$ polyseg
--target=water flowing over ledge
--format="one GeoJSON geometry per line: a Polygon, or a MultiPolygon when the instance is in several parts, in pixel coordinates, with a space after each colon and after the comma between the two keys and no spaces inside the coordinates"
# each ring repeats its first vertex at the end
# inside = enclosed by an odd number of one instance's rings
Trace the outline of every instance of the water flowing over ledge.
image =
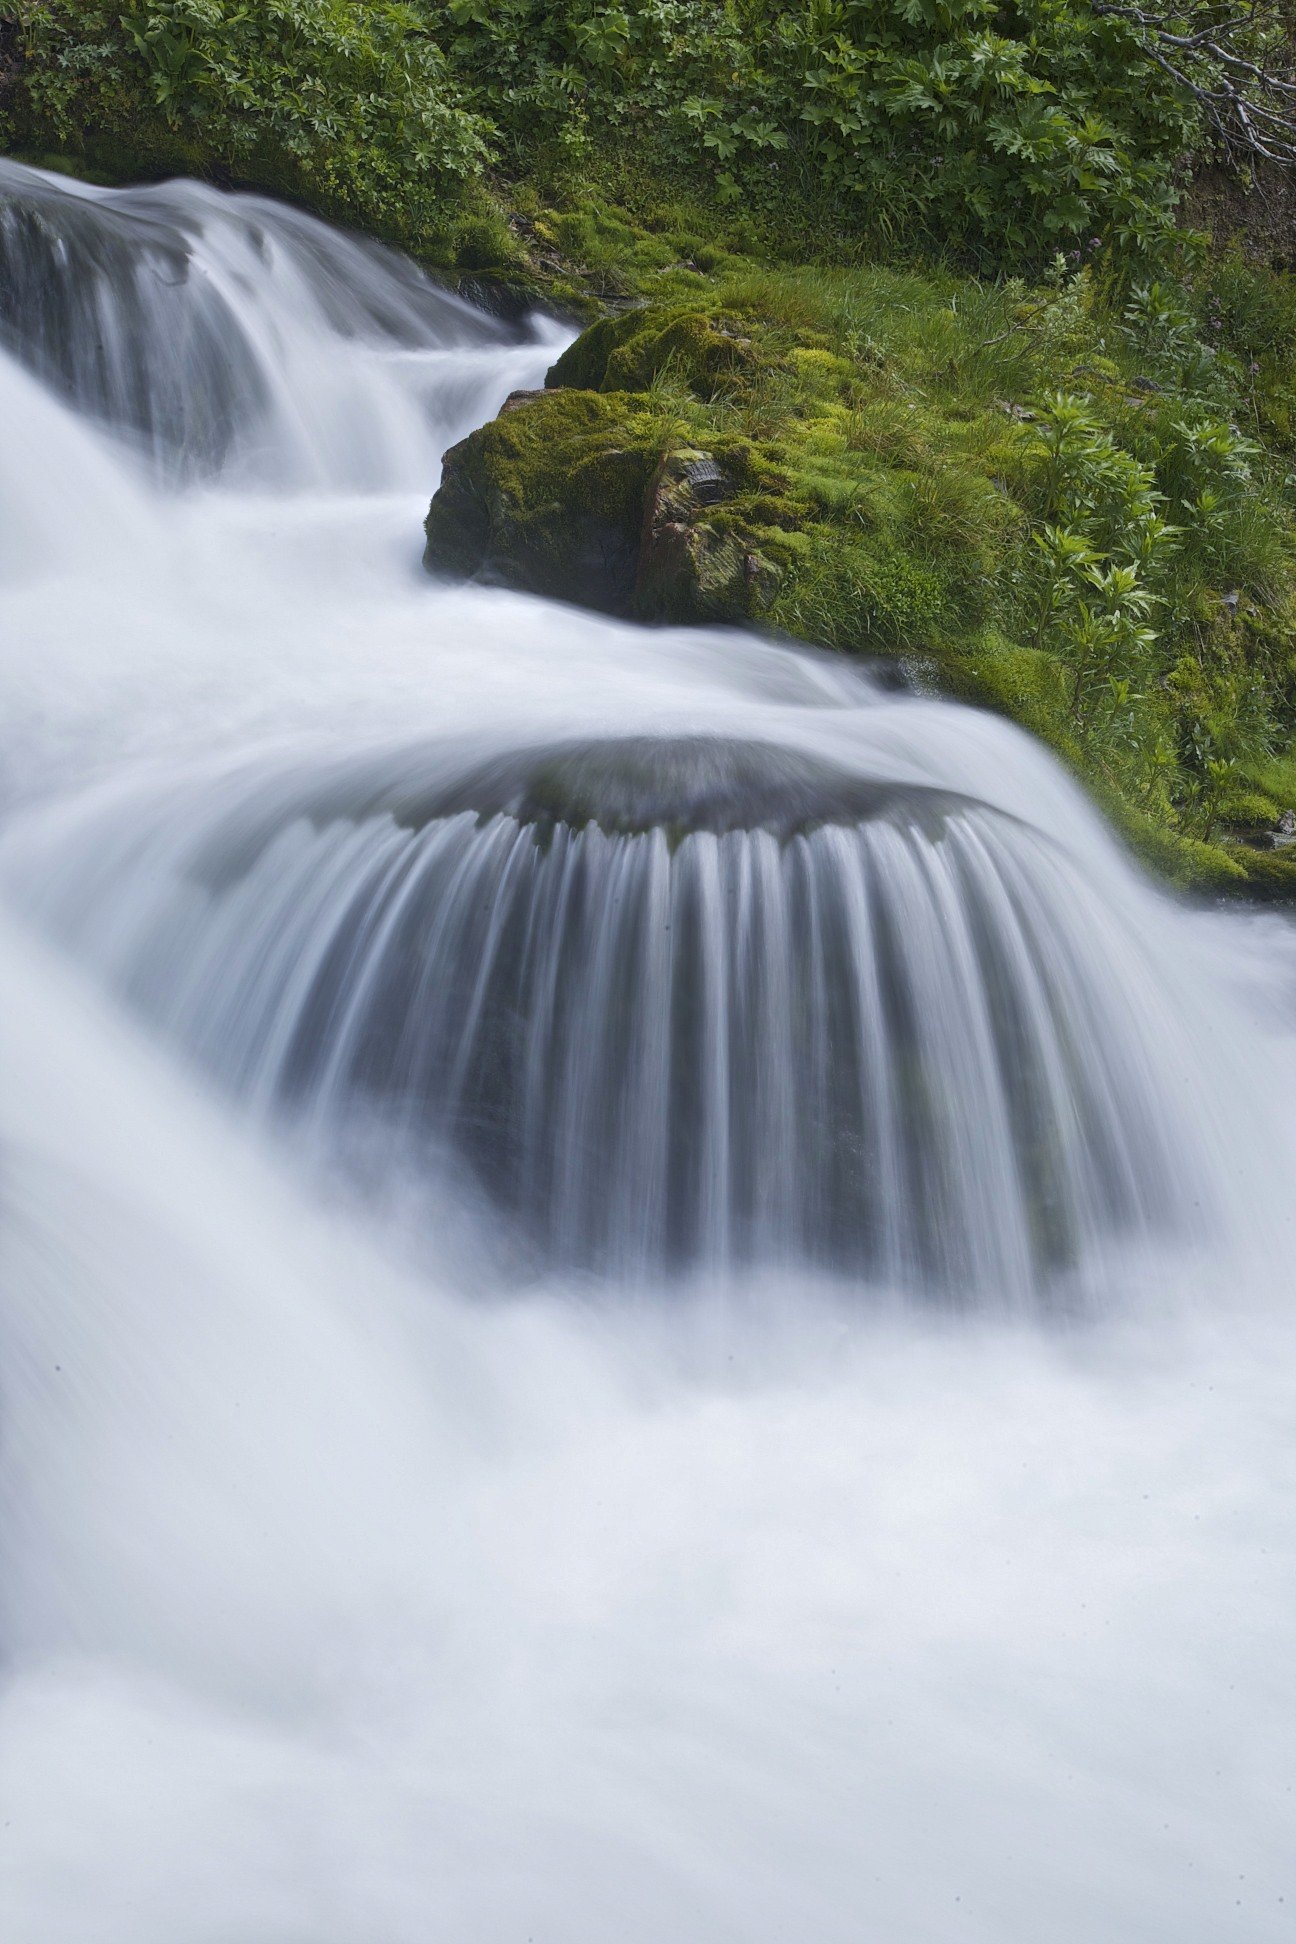
{"type": "Polygon", "coordinates": [[[131,190],[104,190],[40,173],[0,158],[0,344],[86,418],[129,438],[164,476],[220,476],[247,484],[365,490],[426,482],[428,420],[445,401],[447,379],[482,411],[498,377],[499,353],[519,335],[436,286],[410,263],[385,247],[335,231],[288,207],[254,196],[233,197],[188,181],[131,190]]]}
{"type": "Polygon", "coordinates": [[[542,1259],[638,1280],[665,1269],[813,1263],[885,1289],[939,1292],[960,1303],[1021,1304],[1113,1246],[1200,1232],[1209,1181],[1177,1073],[1178,1043],[1159,1020],[1165,990],[1140,947],[1052,840],[983,803],[927,787],[886,783],[794,748],[718,740],[628,740],[511,751],[466,768],[456,748],[411,748],[304,783],[263,774],[232,792],[170,788],[29,848],[23,882],[45,919],[238,1093],[304,1117],[334,1151],[357,1145],[369,1169],[455,1157],[542,1259]]]}

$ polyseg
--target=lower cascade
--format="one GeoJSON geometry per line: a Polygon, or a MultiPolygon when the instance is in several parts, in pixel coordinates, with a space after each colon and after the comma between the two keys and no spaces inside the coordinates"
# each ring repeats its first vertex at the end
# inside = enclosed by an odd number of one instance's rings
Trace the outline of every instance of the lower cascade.
{"type": "Polygon", "coordinates": [[[1020,1297],[1100,1244],[1191,1224],[1200,1172],[1157,1055],[1156,985],[1054,841],[987,804],[932,787],[888,785],[793,748],[728,740],[622,738],[507,752],[475,765],[434,746],[345,766],[313,782],[267,776],[196,796],[191,789],[119,809],[88,870],[67,861],[91,850],[81,834],[27,868],[31,894],[80,952],[108,963],[117,986],[240,1092],[307,1118],[337,1148],[363,1126],[367,1161],[455,1157],[546,1259],[616,1275],[801,1260],[891,1286],[1020,1297]],[[1116,950],[1130,961],[1119,1000],[1107,990],[1116,950]]]}

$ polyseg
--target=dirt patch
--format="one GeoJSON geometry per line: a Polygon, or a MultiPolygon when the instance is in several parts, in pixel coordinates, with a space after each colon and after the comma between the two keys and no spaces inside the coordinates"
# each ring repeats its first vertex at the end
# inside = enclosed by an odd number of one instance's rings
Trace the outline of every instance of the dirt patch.
{"type": "Polygon", "coordinates": [[[1206,165],[1196,171],[1180,211],[1183,226],[1207,232],[1217,248],[1236,240],[1249,255],[1277,270],[1296,269],[1296,173],[1270,165],[1263,166],[1248,183],[1216,165],[1206,165]]]}

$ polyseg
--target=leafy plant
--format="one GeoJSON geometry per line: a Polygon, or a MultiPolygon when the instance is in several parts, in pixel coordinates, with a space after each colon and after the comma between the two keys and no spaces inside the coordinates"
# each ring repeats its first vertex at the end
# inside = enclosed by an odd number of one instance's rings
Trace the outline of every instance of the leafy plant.
{"type": "Polygon", "coordinates": [[[130,146],[142,163],[188,159],[307,194],[333,212],[415,242],[438,231],[447,190],[477,177],[488,154],[485,129],[457,100],[459,92],[419,10],[398,0],[145,0],[117,7],[82,0],[17,0],[26,58],[22,73],[29,114],[57,140],[70,141],[92,129],[97,142],[130,146]]]}
{"type": "Polygon", "coordinates": [[[451,0],[440,8],[425,0],[424,13],[475,107],[497,130],[502,152],[520,162],[536,142],[556,145],[570,116],[619,140],[628,124],[679,165],[708,167],[721,200],[762,203],[794,197],[832,208],[838,221],[908,240],[917,232],[961,246],[1033,258],[1101,230],[1138,254],[1161,248],[1174,199],[1172,163],[1193,137],[1193,106],[1142,45],[1136,26],[1060,0],[1021,0],[1008,15],[991,0],[676,0],[451,0]]]}

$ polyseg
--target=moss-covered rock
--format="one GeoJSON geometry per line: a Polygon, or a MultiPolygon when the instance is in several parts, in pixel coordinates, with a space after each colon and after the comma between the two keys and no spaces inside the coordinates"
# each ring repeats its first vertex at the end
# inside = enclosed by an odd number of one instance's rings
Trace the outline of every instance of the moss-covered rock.
{"type": "Polygon", "coordinates": [[[425,525],[425,566],[434,573],[498,583],[648,621],[752,621],[769,610],[782,576],[782,531],[760,526],[748,515],[764,489],[779,482],[747,440],[719,440],[711,453],[691,445],[642,396],[563,390],[513,394],[499,418],[450,450],[425,525]]]}
{"type": "Polygon", "coordinates": [[[646,493],[633,612],[643,619],[672,622],[681,620],[752,621],[768,612],[783,576],[777,531],[760,529],[751,517],[751,483],[742,479],[741,452],[731,443],[720,443],[716,455],[688,447],[664,453],[646,493]]]}
{"type": "Polygon", "coordinates": [[[548,373],[546,385],[612,392],[643,392],[659,379],[670,376],[700,399],[713,399],[729,377],[756,362],[753,341],[735,319],[698,308],[650,306],[603,318],[593,325],[565,351],[548,373]]]}
{"type": "Polygon", "coordinates": [[[1296,854],[1286,849],[1262,849],[1247,845],[1232,845],[1225,854],[1238,870],[1244,888],[1249,895],[1267,901],[1289,902],[1296,899],[1296,854]]]}
{"type": "Polygon", "coordinates": [[[514,393],[497,419],[451,449],[445,456],[442,482],[427,515],[424,563],[430,571],[456,578],[475,578],[621,614],[630,611],[636,580],[645,493],[660,459],[650,428],[613,400],[589,392],[514,393]]]}
{"type": "Polygon", "coordinates": [[[600,317],[553,365],[545,386],[448,456],[445,483],[429,514],[427,562],[433,569],[492,578],[650,622],[759,624],[810,643],[903,663],[930,688],[1003,713],[1049,743],[1158,873],[1198,892],[1296,896],[1296,865],[1268,842],[1280,814],[1296,801],[1296,763],[1280,757],[1296,721],[1296,562],[1285,505],[1251,447],[1214,401],[1137,383],[1149,347],[1099,318],[1084,274],[1055,294],[997,291],[880,271],[759,270],[733,263],[707,287],[683,290],[680,266],[666,271],[662,297],[600,317]],[[1141,633],[1103,605],[1137,538],[1162,506],[1170,528],[1135,569],[1134,603],[1151,623],[1141,633]]]}

